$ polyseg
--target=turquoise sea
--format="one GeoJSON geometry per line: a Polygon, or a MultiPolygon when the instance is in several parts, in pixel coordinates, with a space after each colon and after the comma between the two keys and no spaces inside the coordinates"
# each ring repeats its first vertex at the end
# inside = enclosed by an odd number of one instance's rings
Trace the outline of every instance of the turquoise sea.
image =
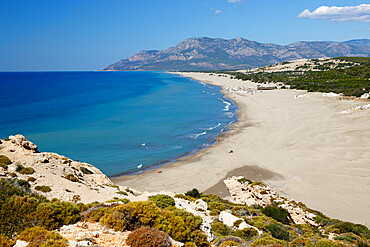
{"type": "Polygon", "coordinates": [[[220,88],[208,85],[180,76],[162,72],[0,72],[0,138],[4,139],[11,135],[21,133],[38,146],[40,151],[55,152],[80,161],[87,162],[97,167],[109,176],[127,173],[140,172],[144,169],[168,162],[212,144],[219,133],[225,130],[229,124],[236,121],[236,105],[220,93],[220,88]]]}

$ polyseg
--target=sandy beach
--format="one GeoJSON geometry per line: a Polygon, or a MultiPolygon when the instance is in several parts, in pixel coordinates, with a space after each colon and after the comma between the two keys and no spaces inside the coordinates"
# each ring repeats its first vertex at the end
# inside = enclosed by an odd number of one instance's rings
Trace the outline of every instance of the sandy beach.
{"type": "Polygon", "coordinates": [[[217,143],[190,156],[183,157],[177,161],[139,175],[123,176],[112,179],[114,183],[145,191],[173,191],[182,193],[195,187],[206,193],[211,192],[224,197],[228,196],[226,188],[222,183],[223,179],[232,175],[241,175],[253,180],[262,181],[290,199],[303,202],[309,207],[321,211],[331,217],[370,225],[370,109],[358,109],[345,114],[340,112],[370,103],[356,100],[340,100],[336,97],[325,97],[320,93],[308,93],[303,91],[287,90],[254,91],[254,94],[233,91],[232,88],[242,87],[255,89],[257,84],[204,73],[180,73],[184,76],[222,87],[225,95],[236,102],[239,108],[238,115],[240,121],[231,126],[231,130],[220,135],[217,143]]]}

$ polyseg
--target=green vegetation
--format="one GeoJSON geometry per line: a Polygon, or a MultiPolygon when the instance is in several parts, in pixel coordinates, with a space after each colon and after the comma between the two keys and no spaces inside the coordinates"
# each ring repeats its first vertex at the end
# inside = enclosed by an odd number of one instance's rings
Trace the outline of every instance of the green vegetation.
{"type": "Polygon", "coordinates": [[[8,168],[8,165],[4,163],[0,163],[0,167],[1,167],[5,170],[9,169],[8,168]]]}
{"type": "MultiPolygon", "coordinates": [[[[129,237],[131,246],[167,246],[169,236],[175,240],[185,243],[185,246],[192,247],[196,246],[205,247],[211,246],[206,236],[200,229],[202,222],[201,218],[174,206],[174,199],[166,195],[159,195],[151,197],[148,201],[131,202],[126,199],[115,198],[108,204],[88,204],[63,202],[56,199],[49,200],[42,196],[32,193],[31,186],[27,181],[14,179],[0,179],[0,246],[13,246],[15,240],[19,239],[30,242],[30,246],[66,246],[66,240],[52,231],[63,225],[73,224],[79,220],[96,222],[118,231],[132,231],[129,237]]],[[[194,200],[201,199],[206,202],[210,211],[217,217],[221,211],[226,210],[241,219],[234,223],[234,227],[230,227],[215,219],[211,225],[212,232],[217,238],[212,242],[217,246],[269,246],[369,246],[370,233],[368,229],[363,225],[331,219],[319,212],[309,209],[302,203],[297,203],[305,210],[317,215],[315,220],[319,227],[303,224],[297,225],[292,222],[287,211],[276,204],[269,205],[265,207],[234,204],[215,195],[208,195],[192,192],[178,197],[194,200]],[[249,228],[241,230],[237,229],[244,221],[260,230],[249,228]],[[335,234],[334,240],[327,239],[330,232],[335,234]]]]}
{"type": "Polygon", "coordinates": [[[68,174],[64,177],[67,179],[73,182],[78,182],[79,181],[77,177],[76,177],[72,174],[68,174]]]}
{"type": "Polygon", "coordinates": [[[29,182],[35,182],[36,180],[36,178],[32,177],[28,177],[27,180],[29,182]]]}
{"type": "Polygon", "coordinates": [[[6,165],[10,165],[12,163],[10,159],[6,156],[4,155],[0,155],[0,163],[2,163],[6,165]]]}
{"type": "Polygon", "coordinates": [[[266,226],[266,229],[271,232],[272,237],[279,239],[288,241],[290,239],[289,232],[288,232],[280,225],[275,223],[269,224],[271,225],[266,226]]]}
{"type": "Polygon", "coordinates": [[[85,174],[93,174],[93,172],[88,169],[84,167],[80,167],[81,172],[83,172],[85,174]]]}
{"type": "Polygon", "coordinates": [[[0,246],[5,247],[12,247],[15,243],[15,241],[14,241],[10,238],[4,235],[0,235],[0,246]]]}
{"type": "Polygon", "coordinates": [[[15,234],[19,234],[26,229],[37,226],[44,228],[47,230],[52,230],[65,224],[75,223],[79,218],[80,208],[73,204],[66,202],[61,202],[57,200],[49,201],[46,198],[31,192],[29,183],[23,180],[9,179],[0,179],[0,234],[10,238],[15,234]]]}
{"type": "Polygon", "coordinates": [[[220,246],[221,247],[236,246],[240,246],[239,245],[237,242],[233,241],[227,241],[223,242],[220,246]]]}
{"type": "Polygon", "coordinates": [[[243,177],[244,178],[238,179],[238,182],[244,184],[242,183],[249,182],[247,183],[251,184],[254,182],[250,180],[243,177]]]}
{"type": "MultiPolygon", "coordinates": [[[[340,64],[335,68],[329,69],[331,64],[330,62],[320,65],[315,66],[314,69],[319,69],[322,71],[296,71],[274,72],[243,73],[239,72],[222,72],[222,73],[231,75],[237,79],[246,80],[251,80],[258,83],[276,82],[283,82],[291,86],[292,89],[296,89],[320,92],[327,92],[342,93],[347,96],[354,96],[358,97],[365,93],[370,91],[370,59],[367,57],[340,57],[336,59],[349,62],[344,65],[340,64]],[[344,66],[352,65],[349,67],[344,67],[344,66]],[[359,63],[359,65],[354,64],[352,63],[359,63]]],[[[300,68],[308,68],[308,65],[304,65],[300,68]]]]}
{"type": "Polygon", "coordinates": [[[188,196],[196,198],[200,198],[201,194],[195,187],[194,189],[185,193],[186,196],[188,196]]]}
{"type": "Polygon", "coordinates": [[[370,63],[370,57],[338,57],[336,58],[342,61],[348,61],[354,63],[358,63],[362,65],[365,65],[370,63]]]}
{"type": "Polygon", "coordinates": [[[261,212],[267,216],[272,218],[279,222],[283,223],[284,224],[290,224],[290,218],[289,214],[287,210],[280,207],[275,204],[271,204],[273,205],[268,205],[265,207],[261,209],[261,212]]]}
{"type": "Polygon", "coordinates": [[[45,228],[41,227],[37,226],[39,227],[34,227],[26,229],[19,235],[18,239],[24,241],[29,242],[28,246],[32,246],[53,247],[67,247],[67,240],[64,238],[59,234],[55,232],[46,230],[45,228]]]}
{"type": "Polygon", "coordinates": [[[109,207],[97,207],[91,210],[85,215],[85,219],[95,222],[99,222],[104,225],[117,231],[130,230],[135,230],[141,227],[151,227],[165,232],[171,236],[175,240],[183,242],[194,242],[197,246],[209,246],[209,242],[205,241],[206,236],[198,230],[202,222],[202,219],[182,210],[170,206],[163,209],[158,207],[154,202],[148,201],[144,202],[133,202],[123,205],[119,205],[115,204],[109,207]],[[206,244],[204,245],[204,240],[206,244]]]}
{"type": "Polygon", "coordinates": [[[46,193],[51,191],[51,188],[48,186],[43,185],[41,186],[35,186],[35,190],[40,191],[46,193]]]}
{"type": "Polygon", "coordinates": [[[126,243],[132,247],[140,247],[144,246],[153,247],[171,247],[171,241],[168,235],[165,233],[156,229],[148,227],[143,227],[138,229],[137,229],[130,233],[127,239],[126,243]]]}
{"type": "Polygon", "coordinates": [[[154,202],[157,206],[163,209],[171,206],[175,206],[175,201],[172,197],[165,195],[157,195],[149,198],[149,202],[150,201],[154,202]]]}
{"type": "Polygon", "coordinates": [[[115,193],[127,196],[129,194],[127,192],[123,191],[118,191],[115,193]]]}
{"type": "Polygon", "coordinates": [[[21,174],[29,175],[34,173],[36,171],[32,168],[30,167],[24,167],[26,168],[22,168],[19,172],[21,174]]]}

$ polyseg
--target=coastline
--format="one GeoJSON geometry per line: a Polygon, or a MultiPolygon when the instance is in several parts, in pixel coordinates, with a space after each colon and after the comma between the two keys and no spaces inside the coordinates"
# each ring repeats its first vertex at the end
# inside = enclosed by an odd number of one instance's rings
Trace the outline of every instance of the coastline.
{"type": "Polygon", "coordinates": [[[204,73],[177,73],[205,83],[223,87],[222,93],[237,104],[239,121],[230,126],[230,130],[220,135],[220,141],[207,148],[201,150],[192,155],[180,158],[178,161],[162,166],[160,175],[155,169],[136,175],[116,177],[111,180],[115,183],[141,190],[159,191],[163,190],[181,193],[196,187],[201,191],[226,196],[222,180],[231,174],[244,176],[253,180],[262,181],[288,198],[303,202],[308,206],[323,212],[330,217],[353,221],[369,225],[370,221],[369,184],[370,172],[367,166],[370,161],[370,154],[366,149],[370,144],[368,125],[370,121],[369,111],[358,111],[351,114],[337,115],[338,112],[360,105],[361,102],[349,100],[340,100],[323,96],[319,93],[309,93],[293,90],[276,90],[257,92],[253,95],[226,91],[226,87],[236,87],[241,86],[256,88],[256,84],[232,79],[228,77],[219,77],[204,73]],[[303,96],[295,99],[296,95],[303,96]],[[228,152],[232,149],[233,153],[228,152]]]}

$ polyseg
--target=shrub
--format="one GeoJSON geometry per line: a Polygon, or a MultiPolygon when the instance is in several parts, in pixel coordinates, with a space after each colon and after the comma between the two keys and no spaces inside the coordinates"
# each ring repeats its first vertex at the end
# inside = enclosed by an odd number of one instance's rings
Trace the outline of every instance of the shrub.
{"type": "Polygon", "coordinates": [[[369,239],[370,237],[370,233],[369,229],[365,226],[360,224],[356,224],[348,222],[341,222],[336,224],[332,227],[338,228],[340,232],[340,233],[344,233],[351,232],[357,235],[362,236],[369,239]]]}
{"type": "Polygon", "coordinates": [[[158,207],[162,208],[166,208],[171,206],[175,206],[175,200],[171,197],[167,195],[157,195],[149,198],[149,201],[151,201],[155,203],[158,207]]]}
{"type": "Polygon", "coordinates": [[[103,205],[99,205],[89,209],[82,215],[83,219],[83,220],[87,220],[91,222],[99,222],[101,218],[107,214],[111,209],[110,206],[103,205]]]}
{"type": "Polygon", "coordinates": [[[21,174],[25,174],[28,175],[29,174],[33,174],[35,172],[33,168],[29,167],[26,167],[22,169],[18,172],[21,174]]]}
{"type": "Polygon", "coordinates": [[[19,172],[25,167],[20,164],[17,164],[16,167],[16,171],[19,172]]]}
{"type": "Polygon", "coordinates": [[[196,230],[191,233],[191,237],[193,240],[193,241],[197,247],[209,247],[210,245],[210,244],[207,240],[207,236],[200,231],[201,230],[196,230]]]}
{"type": "Polygon", "coordinates": [[[241,238],[248,241],[252,239],[253,238],[258,236],[258,231],[256,229],[252,228],[246,228],[242,230],[238,230],[234,231],[233,235],[241,238]]]}
{"type": "Polygon", "coordinates": [[[336,241],[334,241],[327,239],[322,239],[318,241],[315,245],[315,247],[343,247],[348,245],[346,245],[336,241]]]}
{"type": "Polygon", "coordinates": [[[81,172],[83,172],[85,174],[93,174],[93,172],[88,169],[84,167],[80,167],[81,172]]]}
{"type": "Polygon", "coordinates": [[[48,231],[44,228],[40,227],[34,227],[26,229],[20,234],[18,239],[25,241],[29,243],[28,247],[36,247],[40,246],[45,247],[66,247],[68,242],[67,240],[57,233],[48,231]]]}
{"type": "Polygon", "coordinates": [[[256,240],[250,245],[251,247],[258,246],[278,245],[278,246],[281,245],[285,246],[287,245],[285,241],[279,240],[267,235],[268,236],[263,236],[263,237],[256,240]]]}
{"type": "Polygon", "coordinates": [[[5,165],[10,165],[12,163],[10,159],[6,156],[4,155],[0,155],[0,163],[7,164],[5,165]]]}
{"type": "Polygon", "coordinates": [[[212,230],[212,232],[218,236],[225,236],[230,235],[231,231],[232,232],[231,228],[230,228],[221,222],[217,221],[214,221],[211,226],[212,230]]]}
{"type": "Polygon", "coordinates": [[[227,241],[223,242],[220,246],[221,247],[234,246],[238,246],[240,245],[236,242],[232,241],[227,241]]]}
{"type": "Polygon", "coordinates": [[[247,183],[252,184],[253,181],[250,180],[245,178],[240,178],[242,179],[238,179],[238,182],[242,184],[246,182],[249,182],[247,183]]]}
{"type": "Polygon", "coordinates": [[[78,178],[77,178],[72,174],[68,174],[64,177],[67,179],[73,182],[78,182],[78,178]]]}
{"type": "Polygon", "coordinates": [[[128,195],[127,192],[122,191],[118,191],[115,193],[127,196],[128,195]]]}
{"type": "Polygon", "coordinates": [[[79,219],[79,215],[80,211],[78,207],[72,203],[66,202],[62,202],[56,201],[58,202],[47,202],[39,204],[36,210],[35,215],[38,224],[43,226],[49,230],[54,229],[63,225],[73,224],[79,219]]]}
{"type": "Polygon", "coordinates": [[[130,233],[127,238],[126,243],[132,247],[140,247],[144,246],[151,247],[171,247],[171,241],[167,234],[159,230],[148,227],[142,227],[130,233]]]}
{"type": "Polygon", "coordinates": [[[194,189],[185,193],[186,196],[188,196],[196,198],[200,198],[201,194],[195,187],[194,189]]]}
{"type": "Polygon", "coordinates": [[[185,247],[198,247],[192,242],[186,242],[184,246],[185,247]]]}
{"type": "Polygon", "coordinates": [[[8,168],[8,165],[4,163],[0,163],[0,167],[1,167],[5,170],[9,169],[8,168]]]}
{"type": "Polygon", "coordinates": [[[343,241],[353,242],[357,240],[357,238],[353,236],[349,235],[339,235],[341,236],[337,236],[333,239],[336,240],[342,241],[345,240],[343,241]]]}
{"type": "Polygon", "coordinates": [[[48,186],[43,185],[41,186],[37,186],[36,185],[35,190],[40,191],[46,193],[51,191],[51,188],[48,186]]]}
{"type": "Polygon", "coordinates": [[[290,216],[287,210],[280,207],[276,205],[267,205],[267,206],[261,209],[261,212],[267,216],[272,218],[284,224],[290,224],[290,216]]]}
{"type": "Polygon", "coordinates": [[[271,232],[272,237],[279,239],[288,241],[289,239],[289,232],[286,231],[283,227],[278,224],[273,223],[267,226],[266,225],[266,229],[271,232]]]}
{"type": "Polygon", "coordinates": [[[233,224],[234,227],[238,228],[241,223],[245,221],[241,219],[237,219],[239,220],[236,220],[233,224]]]}
{"type": "Polygon", "coordinates": [[[16,243],[13,240],[6,236],[1,234],[0,237],[0,246],[5,247],[11,247],[16,243]]]}
{"type": "Polygon", "coordinates": [[[36,180],[36,178],[32,177],[28,177],[27,181],[30,182],[35,182],[36,180]]]}
{"type": "Polygon", "coordinates": [[[216,246],[220,247],[222,245],[226,242],[233,242],[238,244],[242,244],[243,243],[242,239],[241,239],[238,237],[232,236],[228,236],[230,237],[221,238],[217,239],[216,242],[216,246]]]}
{"type": "Polygon", "coordinates": [[[8,174],[12,177],[17,177],[16,173],[12,172],[8,174]]]}
{"type": "Polygon", "coordinates": [[[290,244],[291,247],[310,246],[313,246],[313,244],[311,240],[309,238],[305,237],[301,237],[294,239],[290,244]]]}
{"type": "Polygon", "coordinates": [[[1,180],[0,178],[0,201],[4,201],[14,195],[22,196],[30,194],[32,194],[29,183],[23,180],[11,179],[6,179],[2,178],[1,180]]]}
{"type": "Polygon", "coordinates": [[[101,218],[100,222],[105,225],[117,231],[132,230],[138,229],[143,226],[153,226],[157,218],[163,216],[159,209],[154,203],[150,202],[133,202],[126,205],[120,205],[114,208],[108,212],[101,218]]]}
{"type": "Polygon", "coordinates": [[[34,227],[26,229],[25,230],[21,232],[18,238],[19,239],[27,242],[31,242],[38,238],[40,237],[38,236],[44,236],[46,235],[48,231],[45,228],[41,227],[34,227]]]}

